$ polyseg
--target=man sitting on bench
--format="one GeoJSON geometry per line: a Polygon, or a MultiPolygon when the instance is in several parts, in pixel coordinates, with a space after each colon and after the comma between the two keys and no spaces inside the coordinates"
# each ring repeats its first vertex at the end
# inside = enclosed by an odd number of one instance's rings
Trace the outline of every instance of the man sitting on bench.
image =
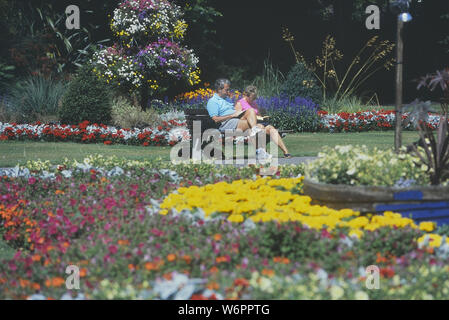
{"type": "MultiPolygon", "coordinates": [[[[207,104],[207,108],[209,115],[216,123],[220,123],[219,132],[225,132],[225,130],[234,130],[239,129],[244,132],[248,129],[252,129],[250,136],[254,136],[259,132],[263,130],[268,134],[272,140],[284,153],[284,157],[291,158],[287,148],[283,142],[277,130],[272,126],[265,127],[261,124],[257,124],[257,115],[253,109],[249,109],[245,111],[236,111],[233,103],[225,98],[229,96],[230,82],[228,79],[218,79],[215,83],[215,89],[216,93],[210,98],[207,104]]],[[[258,148],[256,152],[258,159],[264,159],[268,158],[271,156],[262,148],[258,148]]]]}

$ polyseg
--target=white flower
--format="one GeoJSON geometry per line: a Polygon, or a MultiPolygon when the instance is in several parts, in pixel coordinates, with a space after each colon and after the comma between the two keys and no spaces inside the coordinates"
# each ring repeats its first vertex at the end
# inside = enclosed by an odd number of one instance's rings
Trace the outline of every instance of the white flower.
{"type": "Polygon", "coordinates": [[[335,285],[332,285],[330,289],[331,298],[334,300],[337,300],[341,298],[344,294],[344,289],[339,286],[335,285]]]}
{"type": "Polygon", "coordinates": [[[369,300],[369,298],[368,294],[363,291],[357,291],[355,294],[355,299],[358,300],[369,300]]]}
{"type": "Polygon", "coordinates": [[[347,175],[352,175],[356,172],[356,168],[353,166],[348,170],[346,172],[347,175]]]}

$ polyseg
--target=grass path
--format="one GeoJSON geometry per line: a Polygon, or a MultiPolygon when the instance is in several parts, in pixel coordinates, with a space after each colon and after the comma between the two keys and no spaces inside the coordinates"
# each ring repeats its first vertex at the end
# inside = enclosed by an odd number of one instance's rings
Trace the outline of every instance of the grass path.
{"type": "MultiPolygon", "coordinates": [[[[106,156],[114,155],[120,157],[124,157],[134,160],[141,160],[160,157],[168,162],[170,155],[170,147],[146,147],[121,145],[85,144],[66,142],[57,142],[3,141],[0,144],[0,167],[12,167],[19,163],[22,164],[29,160],[38,160],[36,159],[55,161],[61,161],[65,158],[81,160],[88,155],[93,154],[102,154],[106,156]]],[[[315,156],[325,144],[329,146],[355,144],[364,145],[386,149],[394,146],[394,131],[387,131],[385,132],[341,133],[305,133],[289,135],[284,140],[291,154],[296,157],[309,156],[315,156]]],[[[406,145],[418,140],[418,133],[407,131],[403,133],[403,144],[406,145]]]]}

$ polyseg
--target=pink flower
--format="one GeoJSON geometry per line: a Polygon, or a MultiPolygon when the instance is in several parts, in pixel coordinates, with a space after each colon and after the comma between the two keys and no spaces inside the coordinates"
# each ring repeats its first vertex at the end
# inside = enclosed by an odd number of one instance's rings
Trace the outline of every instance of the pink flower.
{"type": "Polygon", "coordinates": [[[85,192],[87,189],[86,185],[82,184],[79,186],[79,190],[82,192],[85,192]]]}
{"type": "Polygon", "coordinates": [[[117,253],[118,249],[117,246],[113,245],[112,245],[108,247],[109,252],[112,254],[113,254],[117,253]]]}
{"type": "Polygon", "coordinates": [[[29,186],[30,185],[32,185],[36,182],[36,178],[34,177],[30,177],[28,181],[29,186]]]}
{"type": "Polygon", "coordinates": [[[321,235],[322,237],[329,238],[329,239],[332,238],[331,234],[325,229],[323,229],[321,233],[321,235]]]}
{"type": "Polygon", "coordinates": [[[9,267],[11,271],[16,271],[17,269],[17,267],[15,263],[13,262],[9,262],[9,267]]]}

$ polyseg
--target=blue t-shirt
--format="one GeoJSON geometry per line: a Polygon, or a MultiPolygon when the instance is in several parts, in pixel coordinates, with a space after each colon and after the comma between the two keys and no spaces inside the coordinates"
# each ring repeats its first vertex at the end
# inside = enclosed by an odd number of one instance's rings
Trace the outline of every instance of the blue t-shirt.
{"type": "Polygon", "coordinates": [[[210,117],[219,116],[225,116],[233,114],[235,111],[233,103],[230,102],[222,98],[217,94],[214,94],[209,100],[207,104],[207,109],[210,116],[210,117]]]}

